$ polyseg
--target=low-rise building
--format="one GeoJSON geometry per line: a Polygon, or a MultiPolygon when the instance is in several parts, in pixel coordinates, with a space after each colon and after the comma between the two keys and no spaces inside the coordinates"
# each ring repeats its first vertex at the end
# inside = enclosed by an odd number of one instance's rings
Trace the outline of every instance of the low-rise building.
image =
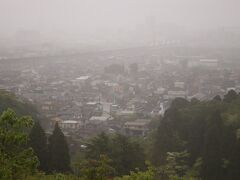
{"type": "Polygon", "coordinates": [[[68,120],[64,121],[59,122],[60,129],[61,128],[64,130],[76,130],[82,127],[83,127],[84,124],[80,121],[68,120]]]}
{"type": "Polygon", "coordinates": [[[187,94],[186,91],[181,91],[181,90],[179,91],[175,90],[177,91],[172,90],[170,91],[168,91],[168,97],[169,99],[173,99],[181,97],[182,98],[186,98],[187,94]]]}
{"type": "Polygon", "coordinates": [[[138,119],[134,121],[129,121],[124,124],[124,131],[126,135],[133,136],[145,136],[149,130],[149,125],[151,120],[147,119],[138,119]]]}

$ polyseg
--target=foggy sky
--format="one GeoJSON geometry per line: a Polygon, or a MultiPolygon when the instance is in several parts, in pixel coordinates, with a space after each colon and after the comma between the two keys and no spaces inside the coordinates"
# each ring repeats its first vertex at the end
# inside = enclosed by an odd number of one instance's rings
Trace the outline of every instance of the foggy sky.
{"type": "Polygon", "coordinates": [[[147,17],[154,17],[158,23],[174,23],[178,25],[182,25],[187,27],[200,28],[212,28],[226,26],[240,26],[240,0],[0,0],[0,33],[13,32],[20,30],[37,30],[41,32],[56,32],[81,33],[107,28],[118,29],[132,29],[139,24],[144,23],[147,17]]]}

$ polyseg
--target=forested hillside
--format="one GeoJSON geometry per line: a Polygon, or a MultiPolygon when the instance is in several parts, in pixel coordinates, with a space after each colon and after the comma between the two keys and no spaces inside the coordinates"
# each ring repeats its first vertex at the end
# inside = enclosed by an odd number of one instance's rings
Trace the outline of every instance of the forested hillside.
{"type": "MultiPolygon", "coordinates": [[[[19,117],[11,110],[5,111],[0,118],[0,160],[1,164],[0,169],[0,179],[69,179],[92,180],[106,180],[110,179],[119,180],[236,180],[240,179],[240,95],[231,89],[224,97],[216,96],[211,100],[202,102],[196,99],[190,101],[180,98],[175,99],[172,103],[169,109],[165,112],[164,116],[159,118],[157,127],[145,138],[136,138],[128,137],[118,134],[107,134],[103,133],[95,137],[88,139],[83,142],[84,146],[79,151],[78,156],[72,157],[70,162],[68,146],[64,136],[57,124],[51,136],[47,137],[40,124],[35,123],[30,134],[26,134],[22,129],[27,128],[31,129],[33,123],[30,118],[23,117],[19,117]]],[[[8,105],[12,105],[11,97],[7,94],[0,98],[7,99],[8,105]]],[[[12,107],[19,111],[16,107],[25,105],[20,102],[14,103],[19,104],[12,107]]],[[[22,114],[29,112],[20,109],[22,114]]]]}
{"type": "Polygon", "coordinates": [[[151,162],[157,167],[163,167],[175,175],[181,177],[190,175],[198,178],[210,180],[231,179],[240,179],[240,173],[239,169],[240,165],[240,143],[239,139],[240,125],[240,96],[235,92],[231,90],[222,99],[218,96],[209,101],[201,102],[195,99],[189,102],[179,98],[174,100],[170,108],[166,112],[159,125],[159,126],[152,139],[151,162]]]}
{"type": "Polygon", "coordinates": [[[34,120],[35,121],[41,121],[45,126],[46,122],[46,118],[42,117],[44,116],[40,114],[35,107],[35,106],[26,100],[19,99],[16,95],[10,92],[4,90],[0,90],[0,114],[8,108],[10,108],[14,110],[18,116],[22,116],[26,115],[31,116],[34,120]]]}

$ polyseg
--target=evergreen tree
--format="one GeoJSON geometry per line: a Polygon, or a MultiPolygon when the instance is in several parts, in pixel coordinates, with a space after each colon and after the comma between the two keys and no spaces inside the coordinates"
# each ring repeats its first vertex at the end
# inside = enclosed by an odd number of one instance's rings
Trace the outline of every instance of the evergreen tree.
{"type": "Polygon", "coordinates": [[[165,112],[164,117],[161,121],[156,133],[153,145],[153,149],[152,160],[154,165],[161,165],[166,163],[167,152],[180,151],[182,151],[183,142],[180,138],[178,130],[179,122],[181,122],[179,116],[180,118],[180,115],[178,111],[175,107],[173,108],[171,107],[165,112]]]}
{"type": "Polygon", "coordinates": [[[112,147],[111,146],[111,139],[104,133],[102,133],[97,136],[91,139],[92,140],[88,143],[87,144],[86,154],[86,158],[93,159],[98,159],[99,157],[99,155],[109,155],[111,151],[112,147]]]}
{"type": "Polygon", "coordinates": [[[64,136],[64,135],[59,127],[57,123],[56,124],[53,133],[49,138],[49,145],[50,163],[50,167],[51,171],[57,172],[61,172],[62,173],[71,171],[70,164],[70,159],[68,145],[64,136]]]}
{"type": "Polygon", "coordinates": [[[237,99],[238,95],[234,90],[230,90],[225,96],[224,94],[224,97],[223,101],[229,103],[233,102],[232,101],[237,99]]]}
{"type": "Polygon", "coordinates": [[[187,107],[188,104],[189,106],[189,103],[186,99],[182,98],[176,98],[172,101],[171,106],[171,108],[176,108],[177,109],[187,107]]]}
{"type": "Polygon", "coordinates": [[[138,168],[142,170],[145,168],[145,158],[143,149],[137,141],[134,141],[125,136],[118,134],[111,137],[107,136],[106,134],[102,133],[96,137],[92,138],[88,144],[85,153],[85,157],[89,160],[99,160],[99,157],[102,155],[109,157],[113,162],[112,164],[114,169],[116,170],[116,174],[118,175],[122,175],[129,174],[129,172],[135,170],[135,168],[138,168]]]}
{"type": "Polygon", "coordinates": [[[235,180],[239,180],[240,178],[240,173],[239,169],[240,165],[240,143],[238,139],[233,150],[230,161],[231,162],[229,170],[229,174],[228,174],[230,178],[228,179],[235,180]]]}
{"type": "Polygon", "coordinates": [[[222,101],[221,97],[218,95],[216,95],[213,99],[213,101],[220,102],[222,101]]]}
{"type": "Polygon", "coordinates": [[[118,175],[124,175],[129,174],[130,171],[134,171],[136,168],[141,170],[145,169],[144,153],[143,150],[137,142],[131,141],[128,137],[118,134],[113,138],[112,145],[112,152],[111,156],[110,156],[113,161],[113,163],[118,175]]]}
{"type": "Polygon", "coordinates": [[[29,146],[33,148],[34,151],[40,162],[39,170],[41,170],[47,172],[48,172],[48,162],[49,164],[48,157],[47,140],[47,139],[46,135],[39,122],[36,122],[33,127],[29,135],[29,146]]]}
{"type": "Polygon", "coordinates": [[[75,164],[75,169],[78,171],[81,178],[79,179],[84,180],[99,180],[112,179],[115,173],[115,169],[111,166],[112,162],[112,160],[108,158],[108,157],[104,155],[100,155],[99,160],[94,160],[92,159],[79,162],[75,164]]]}
{"type": "Polygon", "coordinates": [[[205,141],[203,145],[204,146],[203,153],[203,159],[202,170],[201,174],[203,178],[203,179],[207,179],[216,180],[224,179],[223,174],[222,174],[224,170],[223,167],[223,160],[222,151],[223,147],[222,142],[222,121],[221,117],[220,112],[216,111],[217,112],[213,112],[209,119],[206,131],[205,137],[205,141]]]}

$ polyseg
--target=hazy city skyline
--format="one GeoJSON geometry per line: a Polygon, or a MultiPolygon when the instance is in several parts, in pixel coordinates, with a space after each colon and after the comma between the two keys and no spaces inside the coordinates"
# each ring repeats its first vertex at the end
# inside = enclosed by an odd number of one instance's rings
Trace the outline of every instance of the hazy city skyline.
{"type": "Polygon", "coordinates": [[[0,0],[0,10],[1,34],[13,34],[18,31],[25,30],[32,30],[44,33],[48,33],[52,34],[57,33],[74,33],[72,34],[96,33],[100,30],[107,33],[111,30],[125,30],[127,31],[132,30],[142,24],[146,23],[146,19],[150,17],[155,18],[158,24],[170,23],[189,28],[206,29],[217,28],[227,26],[232,27],[236,27],[240,25],[239,19],[237,18],[240,14],[238,10],[240,2],[236,0],[162,0],[124,0],[120,1],[114,0],[53,0],[49,1],[45,0],[9,0],[0,0]]]}

